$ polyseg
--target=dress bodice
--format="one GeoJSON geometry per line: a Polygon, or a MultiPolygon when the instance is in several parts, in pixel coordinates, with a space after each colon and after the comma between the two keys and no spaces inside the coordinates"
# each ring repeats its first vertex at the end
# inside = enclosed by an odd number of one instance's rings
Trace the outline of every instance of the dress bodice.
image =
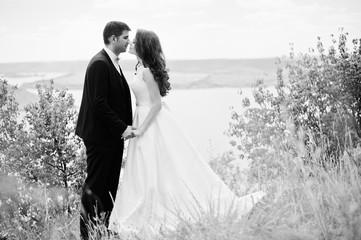
{"type": "Polygon", "coordinates": [[[151,100],[149,91],[147,86],[143,78],[143,74],[144,68],[142,68],[138,70],[136,75],[134,77],[129,83],[129,85],[135,96],[136,100],[136,105],[139,106],[145,105],[149,105],[151,104],[151,100]]]}

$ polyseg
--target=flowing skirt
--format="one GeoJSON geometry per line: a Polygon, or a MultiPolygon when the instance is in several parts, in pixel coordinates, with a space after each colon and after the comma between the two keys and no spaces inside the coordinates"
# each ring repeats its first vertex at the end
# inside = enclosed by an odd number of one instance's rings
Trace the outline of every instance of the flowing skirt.
{"type": "MultiPolygon", "coordinates": [[[[214,206],[218,211],[226,213],[231,208],[235,208],[240,216],[249,212],[257,201],[265,194],[261,191],[239,198],[229,189],[204,160],[195,148],[188,137],[179,126],[167,107],[163,105],[152,124],[142,136],[129,140],[126,163],[123,174],[110,218],[109,228],[120,233],[131,232],[137,233],[141,232],[146,233],[156,232],[162,227],[170,227],[175,226],[180,216],[184,219],[194,220],[199,212],[208,211],[214,206]]],[[[134,126],[138,128],[147,116],[151,106],[144,105],[136,107],[134,118],[134,126]]]]}

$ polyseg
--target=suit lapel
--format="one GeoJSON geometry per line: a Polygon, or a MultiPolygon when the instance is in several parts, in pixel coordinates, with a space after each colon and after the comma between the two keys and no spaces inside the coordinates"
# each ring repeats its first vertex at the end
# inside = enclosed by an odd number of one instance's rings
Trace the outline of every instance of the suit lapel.
{"type": "Polygon", "coordinates": [[[121,76],[120,77],[122,80],[123,86],[126,90],[127,94],[129,93],[130,94],[129,86],[122,71],[121,66],[120,68],[121,76]]]}
{"type": "Polygon", "coordinates": [[[109,66],[110,64],[110,68],[113,69],[114,72],[116,77],[116,81],[124,91],[124,82],[126,82],[123,74],[121,68],[120,69],[121,75],[115,67],[112,61],[107,53],[103,48],[102,51],[101,51],[103,55],[106,59],[108,63],[109,66]],[[123,79],[124,77],[124,81],[123,79]]]}
{"type": "MultiPolygon", "coordinates": [[[[113,62],[107,53],[104,49],[102,49],[102,53],[106,58],[108,62],[108,64],[109,64],[111,65],[113,70],[116,71],[120,76],[120,74],[114,65],[113,62]]],[[[121,69],[119,65],[120,70],[121,72],[121,69]]]]}

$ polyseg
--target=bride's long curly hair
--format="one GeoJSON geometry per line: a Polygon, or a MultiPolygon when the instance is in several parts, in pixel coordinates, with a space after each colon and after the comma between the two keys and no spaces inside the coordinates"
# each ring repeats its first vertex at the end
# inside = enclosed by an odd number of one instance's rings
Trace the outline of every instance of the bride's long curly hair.
{"type": "Polygon", "coordinates": [[[135,37],[136,41],[135,48],[137,55],[143,62],[144,66],[149,68],[153,75],[155,80],[158,84],[160,92],[160,94],[162,97],[166,96],[171,88],[169,81],[168,69],[166,68],[166,64],[165,59],[161,45],[158,36],[152,31],[145,30],[141,29],[138,29],[135,37]]]}

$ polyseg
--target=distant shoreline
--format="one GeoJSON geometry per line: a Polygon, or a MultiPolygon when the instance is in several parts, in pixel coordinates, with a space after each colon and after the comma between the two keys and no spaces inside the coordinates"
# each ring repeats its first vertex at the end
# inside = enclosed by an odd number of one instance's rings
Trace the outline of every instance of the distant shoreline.
{"type": "MultiPolygon", "coordinates": [[[[275,58],[266,58],[262,59],[218,59],[196,60],[167,60],[169,71],[170,81],[172,89],[199,89],[222,88],[245,88],[252,87],[258,79],[263,79],[266,86],[274,86],[276,82],[277,67],[275,63],[275,58]]],[[[31,93],[26,89],[36,89],[36,85],[45,81],[54,80],[54,86],[59,89],[78,90],[83,88],[84,81],[84,77],[88,61],[56,61],[52,62],[38,62],[16,63],[0,63],[0,75],[4,75],[7,80],[9,85],[17,85],[18,89],[15,92],[16,97],[22,107],[28,102],[37,99],[37,95],[31,93]]],[[[124,75],[125,75],[127,80],[131,80],[134,75],[135,60],[120,60],[124,75]]]]}
{"type": "Polygon", "coordinates": [[[26,73],[14,75],[10,77],[8,76],[4,76],[4,77],[9,85],[20,87],[24,84],[28,84],[27,83],[31,84],[36,83],[40,81],[48,81],[57,79],[68,75],[70,73],[46,73],[38,72],[34,72],[32,73],[26,73]]]}
{"type": "MultiPolygon", "coordinates": [[[[276,56],[272,57],[264,57],[244,58],[212,58],[204,59],[206,58],[192,59],[167,59],[167,62],[197,62],[199,61],[208,62],[217,61],[215,62],[222,61],[255,61],[260,60],[271,59],[273,60],[283,56],[276,56]]],[[[88,63],[90,59],[78,59],[76,60],[39,60],[20,62],[0,62],[0,65],[7,64],[31,64],[54,63],[58,64],[72,62],[84,62],[88,63]]],[[[127,58],[123,58],[119,61],[124,62],[136,62],[136,59],[127,58]]]]}

